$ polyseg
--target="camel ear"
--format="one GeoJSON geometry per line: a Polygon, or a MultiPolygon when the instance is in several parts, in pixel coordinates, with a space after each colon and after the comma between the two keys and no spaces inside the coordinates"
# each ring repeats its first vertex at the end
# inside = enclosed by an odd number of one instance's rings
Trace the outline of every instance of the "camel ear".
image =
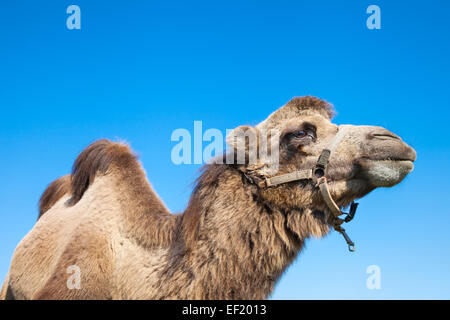
{"type": "Polygon", "coordinates": [[[226,139],[227,144],[231,147],[235,159],[237,164],[253,164],[257,162],[258,157],[259,137],[259,133],[257,129],[253,127],[244,125],[245,126],[240,126],[232,130],[228,135],[226,139]]]}

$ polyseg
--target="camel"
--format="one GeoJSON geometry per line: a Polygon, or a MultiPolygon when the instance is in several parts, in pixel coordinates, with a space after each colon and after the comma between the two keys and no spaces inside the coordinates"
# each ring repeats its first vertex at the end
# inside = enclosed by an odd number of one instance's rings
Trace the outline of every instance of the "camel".
{"type": "MultiPolygon", "coordinates": [[[[187,207],[183,213],[171,214],[153,190],[139,161],[128,145],[101,139],[83,150],[74,163],[72,173],[51,183],[41,197],[39,219],[15,250],[8,275],[0,295],[1,299],[266,299],[272,292],[275,284],[311,237],[321,238],[333,230],[330,218],[333,213],[328,200],[332,200],[340,210],[378,187],[391,187],[401,182],[412,169],[417,153],[396,135],[379,126],[348,126],[330,156],[321,177],[292,178],[292,172],[303,172],[315,167],[324,150],[335,140],[341,127],[331,122],[334,114],[333,106],[315,96],[295,97],[256,126],[241,126],[230,133],[226,142],[238,151],[242,133],[252,132],[258,136],[270,129],[279,131],[277,149],[279,153],[277,172],[273,170],[270,158],[257,158],[255,163],[209,163],[204,166],[193,191],[187,207]],[[79,270],[79,287],[68,286],[71,265],[79,270]],[[331,197],[327,200],[318,184],[325,176],[327,181],[325,189],[331,197]],[[271,177],[281,177],[276,184],[271,177]]],[[[251,150],[246,144],[244,152],[251,150]]]]}

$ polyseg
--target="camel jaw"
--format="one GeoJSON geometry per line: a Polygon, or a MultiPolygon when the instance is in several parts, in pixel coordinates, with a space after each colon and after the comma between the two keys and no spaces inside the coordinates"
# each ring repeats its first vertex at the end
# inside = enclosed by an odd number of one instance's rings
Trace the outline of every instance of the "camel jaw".
{"type": "Polygon", "coordinates": [[[411,160],[365,160],[362,172],[363,177],[374,187],[391,187],[401,182],[414,168],[413,161],[411,160]]]}

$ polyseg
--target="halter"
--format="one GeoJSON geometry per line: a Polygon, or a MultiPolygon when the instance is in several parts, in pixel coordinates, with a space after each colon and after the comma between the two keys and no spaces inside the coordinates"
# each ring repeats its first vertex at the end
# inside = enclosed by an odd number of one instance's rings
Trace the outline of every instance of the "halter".
{"type": "Polygon", "coordinates": [[[354,252],[355,250],[355,245],[351,240],[341,225],[345,222],[347,223],[353,219],[359,203],[352,202],[348,213],[343,212],[332,198],[330,192],[326,177],[326,170],[330,157],[348,131],[353,126],[349,125],[342,125],[338,127],[338,132],[329,145],[324,149],[322,151],[315,166],[311,169],[299,170],[264,179],[253,177],[245,175],[250,182],[257,184],[260,188],[271,187],[290,182],[301,180],[311,180],[318,186],[323,199],[332,214],[329,215],[328,222],[337,232],[341,233],[348,245],[349,251],[354,252]],[[342,215],[347,215],[344,219],[338,217],[342,215]]]}

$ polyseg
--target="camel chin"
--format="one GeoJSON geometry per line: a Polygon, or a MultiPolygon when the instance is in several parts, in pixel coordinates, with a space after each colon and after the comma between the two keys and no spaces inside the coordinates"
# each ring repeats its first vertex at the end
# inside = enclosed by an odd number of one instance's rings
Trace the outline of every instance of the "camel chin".
{"type": "Polygon", "coordinates": [[[368,163],[365,167],[364,174],[363,172],[365,178],[369,183],[375,187],[391,187],[401,182],[406,176],[409,173],[413,170],[414,166],[412,162],[408,160],[373,160],[368,163]]]}

